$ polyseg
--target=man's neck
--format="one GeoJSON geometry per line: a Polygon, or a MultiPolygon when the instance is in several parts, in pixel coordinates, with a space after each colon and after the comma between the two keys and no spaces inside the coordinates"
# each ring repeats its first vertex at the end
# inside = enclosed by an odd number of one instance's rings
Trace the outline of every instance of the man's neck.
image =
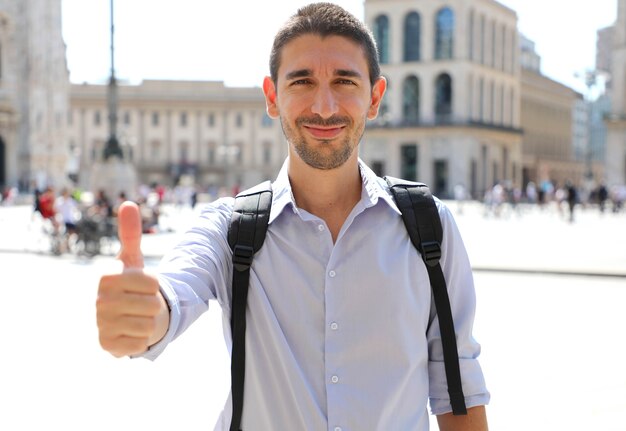
{"type": "Polygon", "coordinates": [[[292,156],[289,160],[289,178],[294,198],[298,207],[325,220],[335,240],[345,220],[361,197],[362,181],[356,156],[350,158],[345,164],[338,168],[330,170],[322,170],[313,168],[307,165],[300,159],[292,156]]]}

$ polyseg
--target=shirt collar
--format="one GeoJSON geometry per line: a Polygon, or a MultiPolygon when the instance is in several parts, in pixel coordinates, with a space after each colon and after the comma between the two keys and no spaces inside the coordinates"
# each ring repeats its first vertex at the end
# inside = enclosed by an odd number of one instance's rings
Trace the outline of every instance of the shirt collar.
{"type": "MultiPolygon", "coordinates": [[[[359,168],[362,180],[362,195],[359,204],[366,208],[375,206],[380,198],[390,206],[396,213],[401,214],[390,193],[388,185],[383,179],[379,177],[359,158],[359,168]]],[[[272,185],[273,194],[272,201],[272,207],[269,220],[270,225],[285,209],[289,208],[296,213],[297,209],[288,176],[288,157],[284,162],[280,171],[276,179],[272,185]]]]}

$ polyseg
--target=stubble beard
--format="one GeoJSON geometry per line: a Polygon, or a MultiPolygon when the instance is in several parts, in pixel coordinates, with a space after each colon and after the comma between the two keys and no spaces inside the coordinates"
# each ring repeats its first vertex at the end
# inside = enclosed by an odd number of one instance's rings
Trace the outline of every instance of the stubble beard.
{"type": "Polygon", "coordinates": [[[335,116],[325,120],[318,116],[313,117],[298,117],[295,122],[295,129],[290,127],[281,117],[281,123],[284,134],[287,140],[293,147],[297,155],[308,165],[316,169],[325,170],[335,169],[343,165],[352,155],[359,143],[364,131],[364,119],[356,124],[348,117],[343,117],[335,116]],[[352,130],[341,140],[338,148],[332,148],[333,140],[317,140],[315,145],[309,144],[300,130],[305,125],[310,125],[329,126],[340,125],[352,130]]]}

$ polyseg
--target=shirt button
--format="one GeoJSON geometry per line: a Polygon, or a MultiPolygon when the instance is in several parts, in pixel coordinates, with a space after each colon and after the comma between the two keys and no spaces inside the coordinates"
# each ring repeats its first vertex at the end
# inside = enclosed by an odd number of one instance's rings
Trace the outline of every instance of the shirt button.
{"type": "Polygon", "coordinates": [[[318,225],[318,229],[320,232],[324,231],[325,227],[324,229],[324,225],[320,225],[322,224],[318,225]]]}
{"type": "Polygon", "coordinates": [[[338,376],[334,375],[331,378],[331,382],[334,383],[338,383],[339,379],[338,376]]]}
{"type": "Polygon", "coordinates": [[[332,269],[329,273],[329,275],[332,279],[333,278],[336,276],[336,272],[333,270],[332,269]]]}
{"type": "Polygon", "coordinates": [[[336,322],[332,322],[330,325],[331,330],[336,331],[338,328],[338,324],[336,322]]]}
{"type": "Polygon", "coordinates": [[[334,431],[342,431],[342,428],[340,427],[336,427],[335,426],[334,431]]]}

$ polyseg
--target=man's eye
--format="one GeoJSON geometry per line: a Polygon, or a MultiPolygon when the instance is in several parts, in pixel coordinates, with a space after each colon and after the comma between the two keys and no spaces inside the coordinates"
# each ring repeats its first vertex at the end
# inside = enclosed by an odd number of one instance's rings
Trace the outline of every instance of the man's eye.
{"type": "Polygon", "coordinates": [[[296,80],[292,81],[291,85],[305,85],[310,83],[311,82],[307,79],[298,79],[300,80],[296,80]]]}
{"type": "Polygon", "coordinates": [[[341,79],[337,81],[339,84],[346,85],[355,85],[357,84],[353,81],[348,79],[341,79]]]}

